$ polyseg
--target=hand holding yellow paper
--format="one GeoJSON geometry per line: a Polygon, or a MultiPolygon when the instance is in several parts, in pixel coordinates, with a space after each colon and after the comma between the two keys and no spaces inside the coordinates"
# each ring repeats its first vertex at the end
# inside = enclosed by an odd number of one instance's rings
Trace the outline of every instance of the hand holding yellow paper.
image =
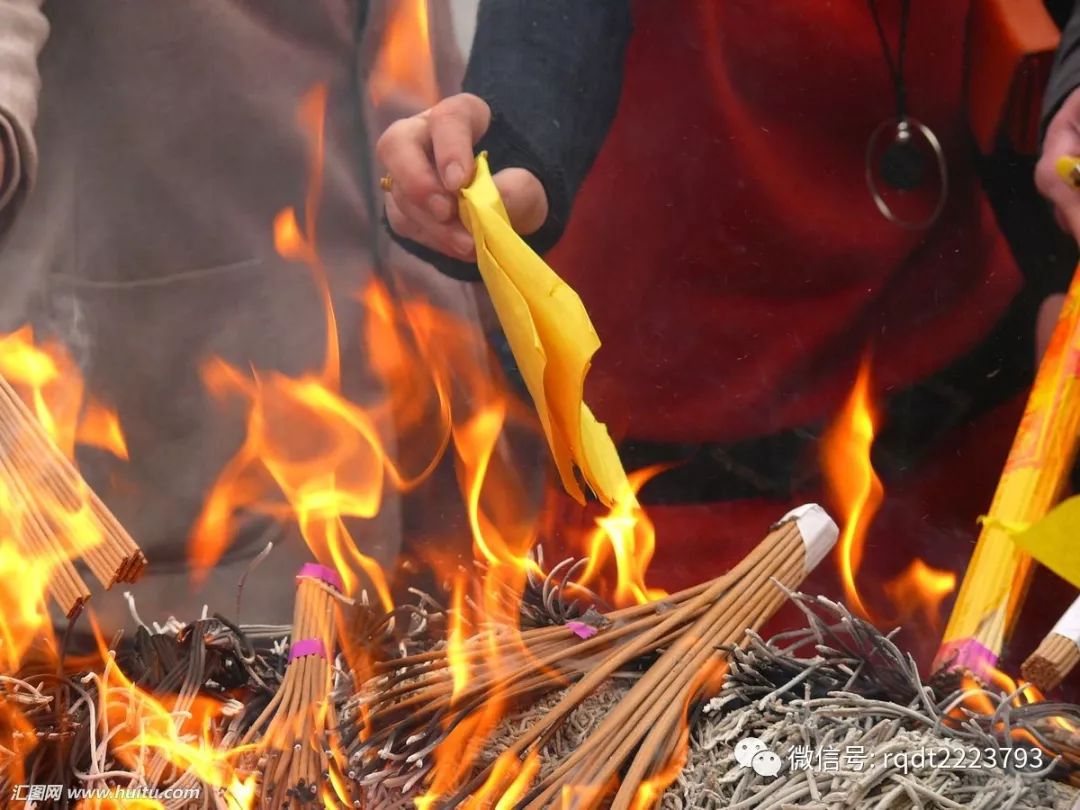
{"type": "Polygon", "coordinates": [[[579,296],[535,253],[513,229],[489,170],[485,153],[478,157],[473,183],[461,192],[460,208],[462,220],[475,239],[479,270],[535,406],[565,489],[581,503],[585,497],[575,474],[575,468],[598,499],[609,506],[629,491],[626,474],[608,432],[583,401],[584,380],[600,341],[579,296]]]}

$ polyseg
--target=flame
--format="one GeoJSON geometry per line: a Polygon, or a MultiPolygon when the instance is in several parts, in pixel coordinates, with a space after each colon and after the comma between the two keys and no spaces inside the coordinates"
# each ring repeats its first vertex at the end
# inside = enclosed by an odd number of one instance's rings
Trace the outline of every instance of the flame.
{"type": "MultiPolygon", "coordinates": [[[[352,534],[348,521],[373,519],[380,510],[387,477],[400,490],[410,489],[431,472],[446,440],[437,441],[431,460],[411,477],[389,457],[387,437],[398,428],[392,407],[361,408],[342,395],[338,328],[327,277],[318,252],[316,234],[324,160],[325,88],[318,87],[305,98],[299,113],[312,138],[312,167],[302,227],[293,208],[280,211],[274,222],[274,245],[285,259],[307,263],[322,301],[327,323],[323,368],[294,378],[277,372],[244,373],[217,358],[204,365],[204,379],[210,391],[220,398],[237,396],[246,402],[248,413],[246,442],[222,472],[208,496],[192,536],[189,556],[197,577],[202,577],[221,557],[235,533],[237,514],[247,510],[295,520],[308,546],[320,561],[337,569],[350,593],[360,587],[361,574],[374,590],[383,606],[390,610],[392,602],[385,573],[352,534]]],[[[373,282],[363,299],[370,314],[367,339],[378,368],[402,369],[392,358],[402,345],[397,323],[386,314],[388,295],[373,282]]],[[[412,384],[414,378],[403,372],[386,381],[391,390],[387,405],[406,400],[403,381],[412,384]]]]}
{"type": "Polygon", "coordinates": [[[904,572],[884,585],[884,592],[895,607],[898,615],[897,622],[902,623],[919,616],[927,627],[937,631],[941,624],[941,609],[943,601],[955,591],[957,578],[954,572],[931,568],[921,559],[915,559],[904,572]]]}
{"type": "Polygon", "coordinates": [[[541,763],[539,754],[535,751],[530,752],[522,762],[513,752],[506,751],[497,758],[485,783],[462,803],[463,808],[470,810],[484,808],[494,808],[494,810],[512,810],[525,795],[540,770],[541,763]]]}
{"type": "Polygon", "coordinates": [[[637,788],[631,803],[632,810],[644,810],[658,806],[663,795],[681,774],[689,758],[690,750],[690,716],[693,703],[703,694],[712,695],[718,692],[729,669],[728,664],[724,659],[714,658],[706,662],[695,676],[688,689],[679,716],[675,742],[666,760],[653,775],[643,780],[637,788]]]}
{"type": "MultiPolygon", "coordinates": [[[[492,734],[511,706],[503,685],[510,670],[506,648],[499,646],[508,633],[520,639],[518,631],[519,602],[506,598],[506,594],[521,594],[524,583],[524,569],[515,563],[494,562],[489,564],[482,581],[478,583],[473,600],[478,613],[474,625],[480,619],[498,626],[503,633],[488,632],[482,638],[482,653],[487,667],[493,676],[493,684],[481,705],[458,722],[434,751],[435,764],[430,775],[429,790],[415,801],[419,810],[424,810],[441,805],[445,797],[461,787],[462,781],[469,775],[492,734]]],[[[453,670],[455,698],[460,697],[459,689],[468,684],[469,664],[463,656],[453,670]]],[[[459,599],[454,609],[463,614],[467,605],[465,599],[459,599]]],[[[492,784],[493,774],[486,787],[487,794],[497,793],[492,784]]],[[[513,782],[517,784],[527,778],[516,772],[513,782]]],[[[503,762],[503,774],[507,773],[508,762],[503,762]]]]}
{"type": "Polygon", "coordinates": [[[117,413],[92,398],[88,398],[79,424],[76,431],[75,440],[78,444],[102,449],[123,460],[129,460],[127,444],[117,413]]]}
{"type": "MultiPolygon", "coordinates": [[[[100,530],[92,517],[86,493],[77,492],[73,502],[36,478],[38,473],[26,465],[22,452],[38,458],[37,450],[29,450],[14,424],[3,424],[6,445],[0,482],[0,577],[7,583],[18,583],[18,587],[5,587],[0,594],[0,663],[6,673],[17,673],[32,648],[53,659],[56,651],[48,606],[50,585],[60,566],[103,542],[100,530]],[[41,540],[43,529],[56,540],[46,545],[41,540]]],[[[46,435],[68,459],[73,460],[76,442],[114,450],[123,445],[123,435],[116,414],[85,395],[83,379],[73,359],[60,343],[53,341],[36,342],[33,330],[28,326],[0,337],[0,373],[41,425],[46,435]]],[[[36,738],[17,705],[0,690],[0,765],[5,773],[16,777],[23,772],[23,761],[36,745],[36,738]]]]}
{"type": "MultiPolygon", "coordinates": [[[[47,605],[47,589],[61,562],[74,559],[103,541],[85,495],[71,503],[28,475],[15,452],[5,457],[5,473],[0,479],[0,575],[10,582],[19,581],[19,588],[6,588],[0,598],[0,661],[8,672],[17,672],[23,656],[37,638],[52,638],[47,605]],[[55,548],[42,548],[34,538],[44,522],[59,541],[55,548]]],[[[0,337],[0,372],[43,427],[46,434],[68,459],[73,460],[76,443],[104,447],[122,457],[127,455],[117,414],[86,395],[82,376],[69,353],[56,341],[35,342],[34,330],[27,326],[0,337]]]]}
{"type": "Polygon", "coordinates": [[[867,354],[859,368],[854,385],[839,415],[822,438],[821,461],[827,488],[843,520],[843,529],[837,548],[838,559],[846,601],[858,614],[868,619],[873,619],[859,592],[855,580],[862,562],[866,533],[883,498],[883,487],[872,467],[870,454],[876,430],[877,416],[871,400],[870,360],[867,354]]]}
{"type": "Polygon", "coordinates": [[[382,43],[369,80],[369,91],[375,104],[379,106],[394,95],[404,96],[411,104],[421,108],[429,107],[439,100],[439,92],[436,80],[430,36],[427,0],[398,0],[392,6],[382,43]]]}
{"type": "MultiPolygon", "coordinates": [[[[535,510],[503,440],[509,430],[536,429],[536,415],[510,395],[480,329],[421,300],[396,297],[378,281],[371,281],[355,296],[363,311],[362,352],[379,383],[379,397],[359,405],[343,395],[339,329],[316,234],[323,162],[322,148],[325,90],[315,90],[305,101],[300,112],[312,139],[312,175],[302,215],[285,208],[274,220],[274,243],[281,256],[307,266],[327,317],[325,353],[320,367],[296,376],[256,369],[241,370],[217,358],[206,363],[202,374],[212,396],[239,400],[247,411],[245,442],[219,476],[207,498],[189,547],[193,567],[204,574],[221,557],[235,533],[238,514],[253,512],[295,522],[312,552],[324,563],[336,567],[351,594],[366,580],[387,610],[392,608],[388,577],[363,550],[363,522],[376,516],[389,490],[408,492],[423,484],[451,445],[475,559],[483,563],[483,577],[455,576],[447,640],[453,702],[471,710],[456,721],[434,753],[426,794],[416,801],[420,808],[439,805],[462,785],[511,703],[502,686],[511,666],[521,666],[520,601],[527,573],[544,574],[530,554],[537,535],[535,510]],[[474,705],[473,677],[478,655],[494,681],[483,700],[474,705]],[[468,637],[479,628],[498,628],[476,640],[468,637]]],[[[657,597],[643,582],[655,542],[651,525],[635,498],[648,473],[638,473],[609,517],[598,522],[596,545],[615,561],[622,601],[631,602],[657,597]]],[[[539,764],[528,761],[499,771],[501,796],[525,791],[539,764]]],[[[345,657],[358,673],[371,669],[362,651],[343,640],[345,657]]],[[[447,571],[458,570],[453,554],[443,554],[447,571]]],[[[327,798],[345,792],[325,784],[327,798]]]]}
{"type": "Polygon", "coordinates": [[[589,564],[581,579],[583,585],[598,577],[598,570],[608,560],[609,551],[614,558],[617,579],[614,591],[614,602],[619,605],[648,602],[663,598],[667,595],[665,591],[646,587],[645,575],[655,550],[656,542],[654,525],[637,499],[638,492],[649,481],[671,465],[656,465],[628,474],[628,488],[616,494],[615,502],[607,514],[596,519],[596,527],[586,540],[585,547],[588,551],[589,564]]]}
{"type": "Polygon", "coordinates": [[[464,591],[466,584],[463,576],[458,576],[455,581],[452,594],[451,610],[448,617],[449,625],[447,641],[447,656],[452,676],[452,703],[456,701],[468,684],[470,668],[467,647],[468,634],[465,613],[464,591]]]}
{"type": "MultiPolygon", "coordinates": [[[[998,702],[1004,697],[1009,697],[1010,706],[1018,709],[1045,701],[1045,697],[1037,687],[1022,680],[1016,680],[1003,671],[988,665],[983,674],[985,682],[979,680],[967,672],[961,678],[962,699],[959,706],[951,711],[948,716],[951,721],[958,724],[967,721],[965,712],[992,718],[998,715],[998,702]]],[[[1010,740],[1039,748],[1051,758],[1059,753],[1049,749],[1026,729],[1007,725],[1007,715],[1002,720],[995,721],[989,729],[993,732],[1007,733],[1010,740]]],[[[1049,722],[1068,731],[1073,731],[1073,724],[1061,716],[1050,716],[1049,722]]]]}
{"type": "Polygon", "coordinates": [[[166,785],[187,772],[220,792],[228,807],[246,810],[253,808],[256,794],[256,776],[239,772],[235,764],[236,758],[251,751],[252,747],[225,747],[213,732],[223,716],[223,706],[216,700],[198,695],[183,700],[178,696],[155,697],[137,686],[118,667],[101,634],[99,626],[91,614],[90,622],[104,666],[102,674],[97,676],[99,693],[98,722],[100,739],[109,739],[109,750],[123,766],[140,775],[151,785],[166,785]]]}
{"type": "MultiPolygon", "coordinates": [[[[39,558],[24,554],[12,539],[0,539],[0,578],[9,583],[18,582],[19,587],[4,587],[0,593],[0,660],[5,672],[17,672],[24,656],[42,632],[51,630],[46,599],[46,590],[55,564],[49,557],[39,558]]],[[[0,501],[0,511],[6,512],[9,506],[6,501],[0,501]]]]}

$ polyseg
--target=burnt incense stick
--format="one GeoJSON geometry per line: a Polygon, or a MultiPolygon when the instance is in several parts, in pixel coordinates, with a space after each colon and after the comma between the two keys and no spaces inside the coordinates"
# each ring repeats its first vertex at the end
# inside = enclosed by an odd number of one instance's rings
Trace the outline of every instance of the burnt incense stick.
{"type": "Polygon", "coordinates": [[[1080,661],[1080,599],[1077,599],[1060,619],[1039,646],[1024,662],[1021,669],[1022,676],[1044,691],[1056,688],[1080,661]]]}
{"type": "Polygon", "coordinates": [[[27,555],[41,560],[52,568],[49,585],[50,595],[68,617],[76,615],[90,594],[72,563],[80,557],[105,588],[119,582],[134,582],[146,566],[146,559],[135,542],[83,478],[74,465],[54,444],[38,420],[7,381],[0,377],[0,489],[6,502],[5,517],[9,525],[7,529],[27,555]]]}

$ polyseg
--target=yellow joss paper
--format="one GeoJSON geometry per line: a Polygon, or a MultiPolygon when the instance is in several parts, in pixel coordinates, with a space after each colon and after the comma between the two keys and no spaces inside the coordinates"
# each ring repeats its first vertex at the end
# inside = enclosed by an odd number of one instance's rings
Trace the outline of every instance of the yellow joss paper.
{"type": "Polygon", "coordinates": [[[575,468],[599,500],[610,506],[630,488],[613,442],[603,424],[599,423],[583,400],[584,380],[600,341],[580,298],[513,230],[489,169],[485,153],[478,157],[473,183],[461,191],[461,218],[475,239],[479,269],[515,359],[534,403],[565,489],[582,503],[585,497],[575,475],[575,468]]]}
{"type": "Polygon", "coordinates": [[[1080,589],[1080,520],[1080,496],[1074,496],[1064,501],[1049,512],[1045,517],[1014,535],[1014,542],[1031,557],[1080,589]]]}

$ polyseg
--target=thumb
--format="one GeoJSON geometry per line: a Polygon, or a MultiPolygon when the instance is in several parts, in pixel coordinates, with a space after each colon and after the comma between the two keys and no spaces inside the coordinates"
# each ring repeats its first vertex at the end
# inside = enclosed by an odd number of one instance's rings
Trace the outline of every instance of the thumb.
{"type": "Polygon", "coordinates": [[[441,180],[448,191],[455,192],[473,180],[474,162],[473,146],[489,127],[491,116],[490,108],[481,98],[467,93],[462,93],[443,100],[425,113],[430,131],[432,151],[441,180]]]}
{"type": "Polygon", "coordinates": [[[546,194],[542,185],[535,175],[522,168],[507,168],[494,175],[493,180],[500,194],[514,230],[523,235],[530,235],[539,229],[548,218],[549,206],[546,194]]]}

